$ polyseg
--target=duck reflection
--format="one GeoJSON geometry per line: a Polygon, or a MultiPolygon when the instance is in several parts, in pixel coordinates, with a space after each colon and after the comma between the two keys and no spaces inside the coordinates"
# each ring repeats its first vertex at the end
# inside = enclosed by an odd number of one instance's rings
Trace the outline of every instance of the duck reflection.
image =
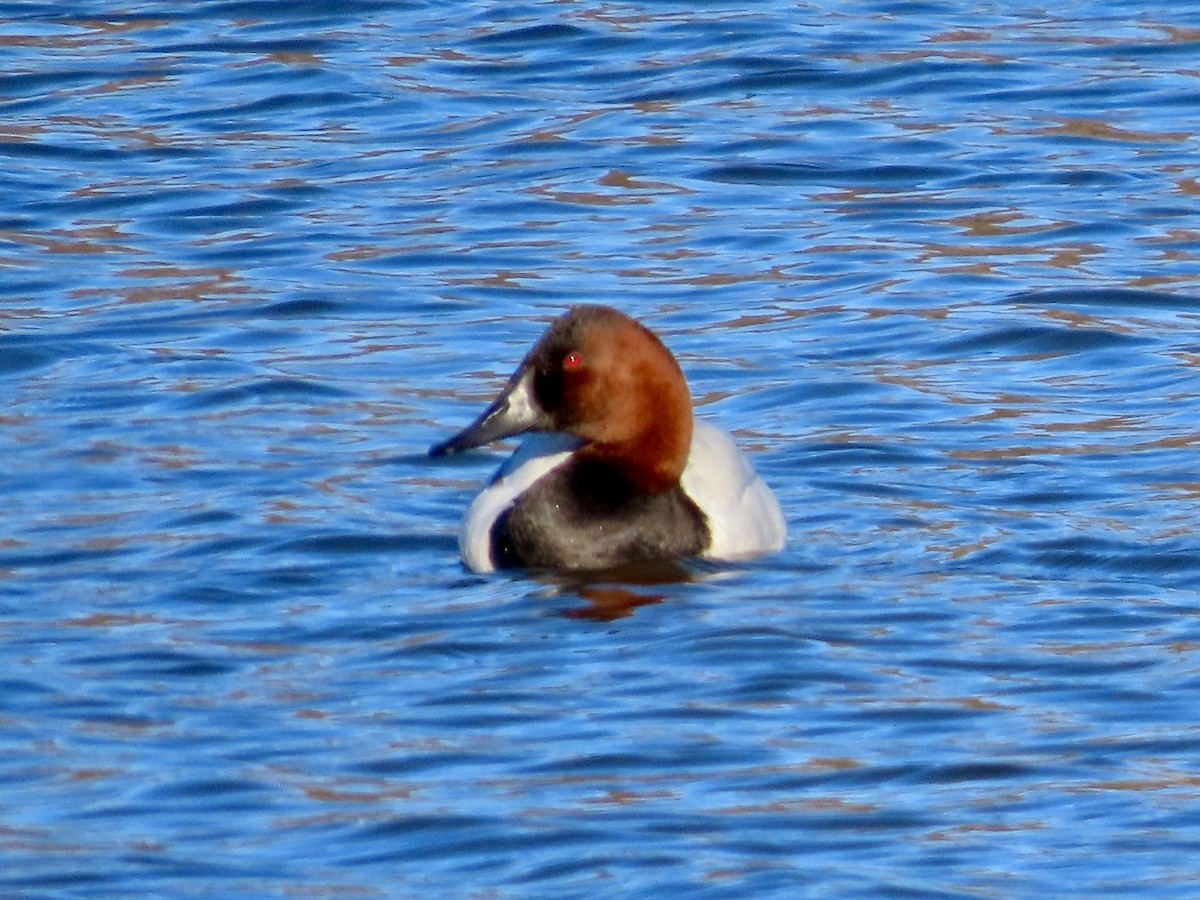
{"type": "Polygon", "coordinates": [[[572,619],[608,622],[631,616],[640,607],[659,604],[668,599],[670,592],[652,590],[656,587],[686,584],[701,581],[710,574],[679,561],[653,561],[626,565],[609,569],[587,576],[581,574],[552,576],[552,583],[557,586],[559,593],[578,597],[584,604],[567,609],[561,615],[572,619]]]}

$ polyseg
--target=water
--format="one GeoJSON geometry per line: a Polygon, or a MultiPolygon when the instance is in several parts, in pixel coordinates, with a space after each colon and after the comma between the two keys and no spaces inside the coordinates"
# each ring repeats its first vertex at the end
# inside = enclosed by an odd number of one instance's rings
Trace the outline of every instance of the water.
{"type": "Polygon", "coordinates": [[[637,896],[1192,897],[1200,871],[1200,541],[1200,375],[1199,5],[1074,3],[1062,15],[1023,5],[704,3],[247,3],[5,4],[0,19],[0,378],[3,383],[0,564],[0,887],[6,896],[637,896]],[[663,585],[589,584],[462,571],[454,543],[458,518],[498,453],[430,461],[423,451],[474,416],[553,315],[576,300],[615,303],[655,327],[679,355],[703,414],[734,431],[785,505],[791,542],[780,556],[663,585]]]}

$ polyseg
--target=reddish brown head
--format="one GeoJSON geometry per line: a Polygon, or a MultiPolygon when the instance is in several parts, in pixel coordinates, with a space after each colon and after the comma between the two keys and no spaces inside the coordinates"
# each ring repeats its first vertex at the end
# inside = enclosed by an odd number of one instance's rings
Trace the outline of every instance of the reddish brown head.
{"type": "Polygon", "coordinates": [[[430,451],[435,454],[454,452],[526,431],[557,431],[577,436],[585,443],[579,455],[612,465],[640,490],[654,492],[668,489],[677,483],[687,462],[692,436],[691,399],[684,376],[672,354],[652,332],[625,314],[606,306],[577,306],[554,322],[520,366],[498,398],[479,419],[460,434],[430,451]]]}

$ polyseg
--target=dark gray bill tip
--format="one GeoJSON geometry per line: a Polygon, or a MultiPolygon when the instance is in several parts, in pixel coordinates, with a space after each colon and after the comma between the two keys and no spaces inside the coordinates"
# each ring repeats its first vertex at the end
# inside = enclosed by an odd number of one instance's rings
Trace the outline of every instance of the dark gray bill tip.
{"type": "Polygon", "coordinates": [[[429,456],[434,457],[438,457],[455,454],[469,448],[462,445],[460,439],[462,435],[456,435],[446,440],[438,443],[430,447],[428,451],[429,456]]]}
{"type": "Polygon", "coordinates": [[[531,399],[530,378],[527,370],[523,368],[516,373],[500,396],[473,422],[447,440],[432,446],[428,453],[435,457],[453,454],[536,429],[545,429],[548,424],[548,419],[537,403],[531,399]]]}
{"type": "Polygon", "coordinates": [[[527,430],[529,426],[528,420],[511,406],[508,397],[502,395],[472,423],[450,438],[429,448],[429,454],[435,457],[453,454],[488,444],[494,441],[509,437],[527,430]]]}

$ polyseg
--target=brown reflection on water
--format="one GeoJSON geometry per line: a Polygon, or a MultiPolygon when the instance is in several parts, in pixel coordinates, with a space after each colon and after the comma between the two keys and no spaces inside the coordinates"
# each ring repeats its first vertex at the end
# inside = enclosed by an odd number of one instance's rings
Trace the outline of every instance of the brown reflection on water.
{"type": "Polygon", "coordinates": [[[223,267],[191,268],[165,264],[128,269],[119,274],[130,280],[116,288],[85,288],[72,291],[70,295],[75,299],[94,300],[116,297],[122,302],[130,304],[146,304],[184,300],[199,302],[208,301],[216,297],[250,296],[254,291],[235,270],[223,267]],[[160,284],[146,285],[146,281],[160,281],[160,284]]]}
{"type": "Polygon", "coordinates": [[[640,607],[661,603],[666,597],[662,594],[647,594],[616,586],[598,586],[579,588],[578,595],[586,604],[567,610],[562,614],[567,618],[607,622],[627,617],[640,607]]]}
{"type": "Polygon", "coordinates": [[[1077,137],[1138,143],[1159,143],[1163,142],[1180,143],[1190,140],[1193,135],[1188,132],[1164,132],[1140,131],[1120,128],[1099,120],[1078,118],[1079,119],[1061,119],[1057,125],[1035,129],[1032,133],[1047,137],[1077,137]]]}
{"type": "Polygon", "coordinates": [[[556,588],[556,592],[583,600],[583,605],[568,609],[561,614],[567,618],[600,622],[609,622],[630,616],[639,608],[662,603],[668,599],[670,586],[692,583],[703,579],[706,575],[683,562],[667,561],[653,561],[626,565],[595,573],[548,575],[544,578],[556,588]]]}
{"type": "Polygon", "coordinates": [[[123,236],[116,227],[111,225],[84,226],[75,230],[56,229],[43,234],[10,230],[0,231],[0,240],[17,244],[37,247],[46,252],[54,254],[87,255],[111,253],[133,253],[132,248],[116,241],[123,236]]]}

